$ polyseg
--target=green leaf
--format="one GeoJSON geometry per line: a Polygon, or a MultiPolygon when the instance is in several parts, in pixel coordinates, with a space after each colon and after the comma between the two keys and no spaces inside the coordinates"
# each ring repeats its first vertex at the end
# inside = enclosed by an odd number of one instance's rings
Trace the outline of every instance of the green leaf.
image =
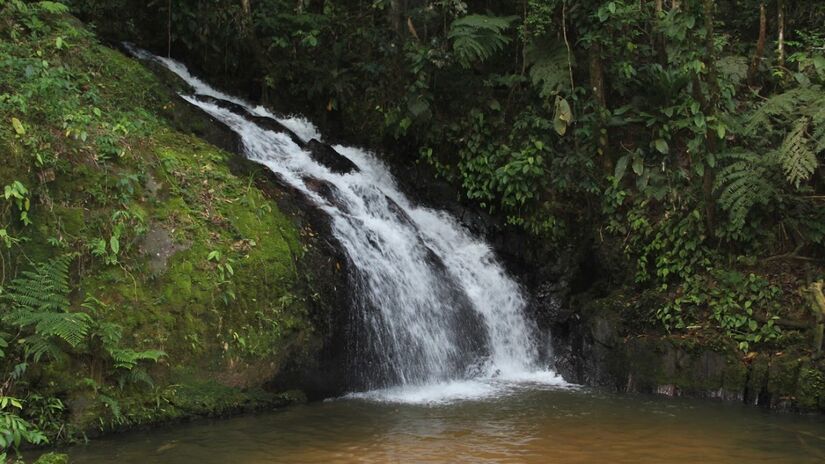
{"type": "Polygon", "coordinates": [[[15,131],[18,135],[25,135],[26,131],[23,125],[19,119],[13,117],[11,120],[12,125],[15,131]]]}
{"type": "Polygon", "coordinates": [[[36,5],[42,10],[48,13],[55,14],[59,14],[66,13],[70,10],[67,6],[61,3],[53,1],[39,1],[36,5]]]}
{"type": "Polygon", "coordinates": [[[625,155],[618,160],[616,165],[615,170],[614,176],[617,181],[620,181],[624,176],[628,165],[629,159],[629,155],[625,155]]]}
{"type": "Polygon", "coordinates": [[[655,142],[655,146],[656,150],[660,152],[662,154],[668,154],[669,152],[669,147],[667,142],[663,139],[657,139],[655,142]]]}
{"type": "Polygon", "coordinates": [[[635,156],[632,165],[633,170],[636,175],[640,176],[643,174],[644,170],[644,165],[643,161],[641,157],[635,156]]]}
{"type": "Polygon", "coordinates": [[[555,107],[554,128],[558,135],[563,136],[566,134],[568,126],[572,122],[573,118],[572,110],[567,100],[561,97],[557,97],[555,107]]]}
{"type": "Polygon", "coordinates": [[[821,71],[825,70],[825,56],[819,55],[815,55],[812,60],[814,65],[814,66],[817,71],[821,71]]]}
{"type": "Polygon", "coordinates": [[[114,236],[113,235],[110,239],[110,247],[112,251],[114,254],[118,254],[120,249],[119,242],[119,240],[114,236]]]}

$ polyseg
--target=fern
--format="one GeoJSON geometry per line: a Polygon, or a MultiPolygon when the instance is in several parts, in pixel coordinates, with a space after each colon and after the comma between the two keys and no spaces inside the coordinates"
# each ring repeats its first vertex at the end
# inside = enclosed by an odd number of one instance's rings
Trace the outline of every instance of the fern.
{"type": "Polygon", "coordinates": [[[719,194],[719,205],[729,213],[732,227],[736,230],[741,230],[744,226],[748,214],[755,204],[765,204],[777,194],[773,183],[769,181],[766,159],[752,152],[744,151],[726,153],[720,156],[720,160],[725,166],[717,173],[716,190],[719,194]]]}
{"type": "Polygon", "coordinates": [[[810,119],[806,117],[801,117],[794,125],[791,131],[786,137],[780,149],[776,152],[777,160],[781,165],[785,174],[786,179],[798,189],[801,182],[808,180],[815,171],[818,165],[816,155],[813,150],[812,144],[807,135],[810,119]]]}
{"type": "Polygon", "coordinates": [[[40,1],[36,3],[36,7],[42,11],[46,13],[53,14],[63,14],[69,12],[69,8],[65,5],[61,3],[53,1],[40,1]]]}
{"type": "Polygon", "coordinates": [[[808,86],[794,89],[769,98],[754,112],[748,117],[742,131],[744,135],[756,138],[767,137],[769,141],[784,133],[782,140],[773,154],[777,166],[781,166],[786,180],[798,189],[803,182],[808,181],[819,166],[817,155],[825,151],[825,92],[820,86],[808,86]]]}
{"type": "Polygon", "coordinates": [[[37,360],[47,354],[55,358],[61,351],[55,341],[62,341],[73,347],[80,345],[86,338],[93,322],[91,317],[84,313],[72,313],[65,311],[69,306],[69,265],[74,256],[67,255],[45,263],[35,264],[34,269],[22,272],[20,277],[14,280],[3,298],[11,308],[3,318],[4,322],[20,329],[31,329],[33,333],[26,340],[26,352],[37,360]]]}
{"type": "Polygon", "coordinates": [[[530,67],[529,74],[532,84],[539,90],[541,97],[547,97],[558,94],[562,90],[570,87],[570,80],[568,68],[568,55],[564,46],[539,46],[535,44],[531,44],[526,47],[525,54],[525,60],[530,67]]]}
{"type": "Polygon", "coordinates": [[[68,282],[69,278],[69,266],[74,256],[67,255],[45,263],[36,263],[33,270],[22,271],[21,276],[10,284],[7,294],[3,297],[12,304],[12,306],[32,311],[60,311],[69,306],[68,294],[70,290],[68,282]]]}
{"type": "Polygon", "coordinates": [[[128,384],[143,384],[151,388],[154,384],[153,380],[149,374],[145,369],[137,367],[128,371],[118,379],[118,386],[122,389],[128,384]]]}
{"type": "Polygon", "coordinates": [[[746,57],[733,55],[728,55],[717,60],[716,65],[719,72],[725,79],[737,85],[741,83],[746,79],[748,70],[748,60],[746,57]]]}
{"type": "Polygon", "coordinates": [[[108,351],[116,368],[131,370],[137,366],[141,361],[148,361],[157,362],[158,360],[166,355],[164,351],[156,350],[136,351],[131,349],[113,348],[108,351]]]}
{"type": "Polygon", "coordinates": [[[825,104],[825,91],[819,86],[812,86],[795,88],[786,92],[770,97],[764,102],[748,117],[744,129],[745,135],[755,135],[762,131],[771,131],[776,130],[776,123],[796,120],[800,116],[816,116],[816,120],[825,120],[825,113],[822,108],[825,104]]]}
{"type": "Polygon", "coordinates": [[[818,154],[825,152],[825,104],[819,106],[817,111],[812,114],[812,139],[814,143],[814,151],[818,154]]]}
{"type": "Polygon", "coordinates": [[[509,17],[502,17],[482,15],[468,15],[454,21],[451,25],[448,37],[453,43],[453,49],[457,56],[460,63],[465,67],[470,67],[472,63],[485,61],[491,57],[497,52],[503,50],[505,46],[511,42],[511,38],[503,34],[518,17],[513,16],[509,17]]]}

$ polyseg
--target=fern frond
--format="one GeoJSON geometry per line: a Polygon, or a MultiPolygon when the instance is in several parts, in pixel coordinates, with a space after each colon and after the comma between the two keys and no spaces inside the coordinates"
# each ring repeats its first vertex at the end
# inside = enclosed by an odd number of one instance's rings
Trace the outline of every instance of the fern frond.
{"type": "Polygon", "coordinates": [[[65,5],[61,3],[53,1],[40,1],[35,4],[38,9],[44,12],[51,14],[61,14],[69,12],[69,8],[65,5]]]}
{"type": "Polygon", "coordinates": [[[725,79],[735,84],[739,84],[744,81],[747,76],[748,68],[748,60],[746,57],[735,55],[728,55],[717,60],[716,65],[719,72],[725,79]]]}
{"type": "Polygon", "coordinates": [[[60,311],[69,306],[68,296],[69,292],[69,267],[74,255],[67,255],[44,263],[36,263],[34,270],[21,271],[21,276],[13,280],[3,298],[14,306],[20,308],[24,308],[30,311],[60,311]]]}
{"type": "Polygon", "coordinates": [[[504,17],[481,15],[467,15],[454,21],[451,25],[448,37],[453,43],[453,49],[457,56],[459,61],[464,67],[468,67],[475,62],[483,62],[505,47],[513,39],[503,34],[517,18],[516,16],[504,17]]]}
{"type": "Polygon", "coordinates": [[[10,304],[10,309],[3,317],[3,321],[20,329],[31,329],[34,333],[26,339],[26,351],[37,360],[47,355],[55,358],[60,352],[55,340],[62,341],[75,348],[84,341],[89,333],[93,320],[88,314],[65,312],[69,305],[69,267],[74,255],[66,255],[48,262],[35,264],[34,269],[25,271],[11,283],[6,294],[2,295],[2,299],[10,304]]]}
{"type": "Polygon", "coordinates": [[[102,393],[98,393],[98,398],[106,407],[110,409],[115,420],[119,422],[122,416],[121,411],[120,404],[118,400],[112,397],[102,393]]]}
{"type": "Polygon", "coordinates": [[[51,339],[42,337],[38,335],[34,335],[26,339],[25,348],[25,353],[27,357],[32,359],[35,363],[40,362],[43,358],[58,359],[63,355],[63,351],[59,348],[61,347],[51,339]]]}
{"type": "Polygon", "coordinates": [[[715,190],[719,193],[719,205],[728,212],[734,229],[739,230],[744,226],[748,214],[755,204],[766,204],[776,193],[775,187],[768,177],[767,169],[764,158],[752,152],[741,151],[724,154],[719,157],[724,166],[717,174],[715,190]]]}
{"type": "Polygon", "coordinates": [[[3,319],[7,322],[21,328],[33,327],[36,335],[45,338],[54,337],[63,341],[74,347],[82,343],[88,334],[92,323],[91,317],[84,313],[74,313],[39,311],[30,311],[22,309],[12,311],[3,319]]]}
{"type": "Polygon", "coordinates": [[[153,379],[145,369],[140,368],[136,368],[131,370],[125,375],[120,378],[119,382],[121,389],[127,384],[133,384],[142,383],[149,387],[154,387],[153,379]]]}
{"type": "Polygon", "coordinates": [[[792,184],[798,189],[802,181],[807,181],[815,171],[818,166],[816,154],[812,148],[812,144],[807,135],[810,119],[806,117],[802,117],[794,124],[792,129],[788,134],[780,148],[775,152],[778,162],[782,167],[787,181],[792,184]]]}
{"type": "Polygon", "coordinates": [[[823,154],[825,151],[825,101],[823,104],[819,106],[816,112],[812,116],[812,127],[813,131],[811,135],[811,138],[814,143],[814,152],[817,154],[823,154]]]}
{"type": "Polygon", "coordinates": [[[745,129],[745,134],[755,134],[761,130],[773,131],[776,129],[774,119],[779,118],[787,119],[791,118],[795,119],[798,115],[806,109],[818,109],[825,104],[825,92],[818,86],[796,88],[769,98],[749,117],[745,129]]]}
{"type": "Polygon", "coordinates": [[[561,90],[570,88],[570,80],[568,68],[568,55],[566,49],[560,45],[548,46],[546,47],[530,43],[525,50],[525,60],[529,68],[529,76],[534,87],[538,89],[542,97],[547,97],[558,94],[561,90]]]}

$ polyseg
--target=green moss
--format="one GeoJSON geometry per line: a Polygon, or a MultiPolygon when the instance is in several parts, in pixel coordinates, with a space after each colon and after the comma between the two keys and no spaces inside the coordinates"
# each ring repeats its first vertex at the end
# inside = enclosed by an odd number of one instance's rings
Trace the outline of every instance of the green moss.
{"type": "Polygon", "coordinates": [[[797,404],[805,410],[825,412],[825,372],[817,368],[809,366],[801,367],[799,375],[797,404]]]}
{"type": "Polygon", "coordinates": [[[47,453],[42,455],[36,460],[34,464],[69,464],[69,459],[68,455],[64,454],[56,453],[47,453]]]}
{"type": "Polygon", "coordinates": [[[0,69],[5,91],[30,95],[26,114],[0,101],[0,122],[16,116],[26,124],[26,136],[14,133],[6,123],[0,124],[0,155],[5,160],[0,182],[24,181],[32,192],[32,227],[15,226],[14,233],[27,239],[12,251],[11,272],[21,271],[29,260],[39,261],[72,251],[78,255],[73,277],[72,307],[78,309],[88,295],[107,304],[99,317],[123,327],[127,345],[136,349],[159,348],[168,355],[150,370],[155,383],[151,389],[133,386],[121,389],[92,374],[95,360],[80,358],[52,364],[41,371],[42,392],[65,400],[72,423],[79,430],[116,428],[201,415],[215,415],[287,403],[287,398],[261,389],[287,359],[299,358],[317,346],[299,285],[296,264],[302,255],[299,232],[291,219],[249,179],[237,177],[230,170],[232,155],[176,129],[182,120],[205,131],[211,127],[207,119],[180,106],[177,95],[138,62],[100,44],[74,20],[52,18],[39,38],[0,39],[0,54],[16,63],[31,59],[48,60],[51,66],[34,82],[20,78],[26,73],[24,65],[0,69]],[[230,264],[234,272],[221,278],[217,262],[207,260],[211,251],[221,252],[221,264],[230,264]],[[41,46],[54,43],[57,36],[70,39],[70,51],[41,46]],[[105,242],[106,257],[93,254],[91,244],[105,242]],[[120,234],[117,254],[107,244],[117,229],[120,234]],[[65,136],[67,120],[77,125],[77,136],[65,136]]]}

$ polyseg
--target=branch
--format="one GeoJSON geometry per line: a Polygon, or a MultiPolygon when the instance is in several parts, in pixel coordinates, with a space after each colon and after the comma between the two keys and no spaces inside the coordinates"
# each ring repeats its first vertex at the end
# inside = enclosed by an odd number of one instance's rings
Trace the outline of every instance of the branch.
{"type": "Polygon", "coordinates": [[[575,97],[575,87],[573,71],[572,62],[572,53],[570,44],[568,39],[567,30],[566,20],[567,2],[564,0],[562,10],[562,18],[563,34],[568,56],[568,68],[570,80],[571,88],[571,98],[575,97]]]}
{"type": "Polygon", "coordinates": [[[792,251],[784,254],[768,257],[763,259],[762,262],[765,263],[773,261],[786,260],[800,260],[805,261],[816,262],[820,261],[819,259],[803,256],[801,256],[797,253],[806,245],[800,244],[792,251]]]}
{"type": "Polygon", "coordinates": [[[421,41],[419,37],[412,21],[412,18],[408,16],[407,21],[407,26],[409,31],[411,35],[415,38],[416,42],[420,42],[421,41]]]}

